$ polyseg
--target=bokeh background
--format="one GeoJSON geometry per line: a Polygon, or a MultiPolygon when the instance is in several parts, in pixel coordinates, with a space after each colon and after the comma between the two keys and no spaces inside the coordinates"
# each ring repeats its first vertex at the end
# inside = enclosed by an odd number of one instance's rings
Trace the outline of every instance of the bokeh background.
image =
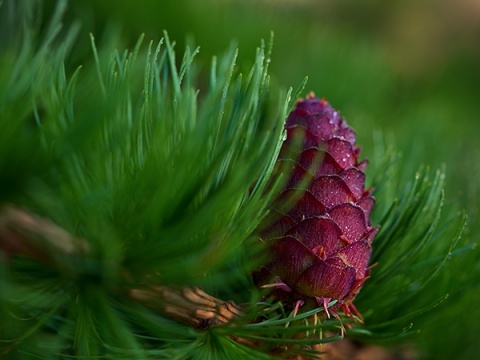
{"type": "MultiPolygon", "coordinates": [[[[309,79],[306,88],[326,99],[343,114],[356,131],[367,157],[373,152],[374,134],[382,133],[401,153],[405,171],[426,164],[435,169],[445,164],[447,176],[446,210],[465,209],[469,215],[469,225],[464,241],[476,242],[479,237],[480,119],[480,0],[177,0],[83,0],[70,2],[66,22],[81,21],[82,30],[72,57],[72,66],[91,55],[87,33],[92,31],[100,43],[107,32],[117,31],[127,46],[132,46],[143,32],[147,40],[158,40],[165,28],[181,52],[188,41],[201,47],[199,58],[206,73],[211,56],[223,54],[234,41],[240,50],[238,65],[246,70],[254,58],[255,48],[274,31],[274,45],[270,70],[275,86],[298,86],[306,75],[309,79]]],[[[472,280],[448,302],[449,311],[431,315],[415,345],[427,358],[438,359],[456,358],[463,359],[476,358],[476,338],[480,333],[480,269],[477,261],[471,259],[465,263],[458,281],[468,274],[472,280]]]]}

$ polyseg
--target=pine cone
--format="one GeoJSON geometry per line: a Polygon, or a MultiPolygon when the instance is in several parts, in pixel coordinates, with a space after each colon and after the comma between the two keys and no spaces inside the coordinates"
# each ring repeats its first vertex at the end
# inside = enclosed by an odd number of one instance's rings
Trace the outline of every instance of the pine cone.
{"type": "Polygon", "coordinates": [[[371,227],[369,218],[374,202],[370,190],[365,190],[365,169],[367,161],[357,162],[360,150],[355,144],[355,133],[326,101],[309,94],[305,100],[300,99],[286,121],[287,137],[282,147],[278,164],[288,163],[291,170],[290,178],[280,196],[275,210],[280,214],[280,219],[262,234],[262,239],[269,248],[270,261],[253,278],[265,287],[272,287],[272,294],[282,300],[292,300],[298,303],[313,299],[328,312],[327,305],[332,299],[337,301],[330,311],[340,308],[348,315],[352,315],[352,310],[358,313],[352,303],[369,275],[368,263],[371,255],[372,240],[378,229],[371,227]],[[300,194],[298,201],[286,211],[281,208],[280,203],[296,194],[300,194]],[[291,151],[296,147],[300,152],[291,151]]]}

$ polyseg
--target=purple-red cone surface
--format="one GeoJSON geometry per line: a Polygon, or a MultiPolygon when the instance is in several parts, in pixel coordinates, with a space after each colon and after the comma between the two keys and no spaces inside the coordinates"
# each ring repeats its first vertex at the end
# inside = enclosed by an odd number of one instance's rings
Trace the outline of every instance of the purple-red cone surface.
{"type": "Polygon", "coordinates": [[[338,300],[332,309],[343,308],[345,312],[351,314],[353,300],[361,288],[369,273],[368,265],[371,253],[371,244],[377,228],[371,228],[369,218],[374,202],[369,190],[365,190],[365,173],[366,161],[358,162],[360,149],[355,146],[355,133],[328,103],[309,94],[305,100],[299,100],[286,121],[287,136],[282,148],[279,163],[290,164],[291,174],[285,188],[279,196],[280,202],[295,195],[301,197],[288,210],[276,209],[281,215],[279,220],[262,235],[262,240],[269,246],[270,261],[256,276],[256,280],[265,286],[271,286],[275,295],[282,299],[299,300],[316,299],[317,303],[324,306],[331,300],[338,300]]]}

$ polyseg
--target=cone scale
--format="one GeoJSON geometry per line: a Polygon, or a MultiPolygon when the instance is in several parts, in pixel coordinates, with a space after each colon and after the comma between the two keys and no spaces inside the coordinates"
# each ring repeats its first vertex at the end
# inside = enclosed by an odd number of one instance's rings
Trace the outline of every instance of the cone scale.
{"type": "Polygon", "coordinates": [[[278,162],[279,168],[287,166],[290,176],[272,211],[278,215],[278,220],[263,233],[261,239],[268,246],[269,260],[253,277],[260,286],[272,288],[272,295],[280,300],[299,304],[311,300],[324,307],[327,315],[341,308],[348,316],[356,311],[353,301],[368,277],[372,241],[378,229],[370,225],[370,213],[375,202],[370,189],[365,189],[365,168],[368,161],[358,161],[360,150],[355,144],[355,133],[331,106],[323,99],[318,99],[311,92],[306,99],[298,100],[285,125],[287,136],[282,146],[278,162]],[[295,198],[293,206],[286,208],[282,205],[286,200],[295,198]],[[327,303],[336,299],[335,304],[327,310],[327,303]]]}

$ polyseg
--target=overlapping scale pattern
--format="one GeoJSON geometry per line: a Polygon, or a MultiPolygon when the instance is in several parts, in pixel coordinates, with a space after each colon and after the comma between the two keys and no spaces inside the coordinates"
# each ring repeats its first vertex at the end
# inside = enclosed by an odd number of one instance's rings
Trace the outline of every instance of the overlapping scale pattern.
{"type": "Polygon", "coordinates": [[[375,203],[370,190],[365,189],[365,169],[367,162],[358,160],[360,150],[355,144],[355,133],[331,106],[324,100],[309,94],[306,99],[300,99],[286,121],[287,136],[282,148],[279,160],[291,170],[289,179],[277,202],[300,195],[293,207],[283,211],[280,205],[275,209],[280,213],[279,220],[262,235],[262,240],[267,244],[271,260],[255,276],[256,281],[273,289],[273,293],[283,299],[300,300],[315,299],[320,305],[332,300],[337,300],[336,308],[342,307],[348,313],[352,308],[352,302],[369,275],[368,265],[372,250],[371,245],[377,229],[370,225],[370,213],[375,203]]]}

